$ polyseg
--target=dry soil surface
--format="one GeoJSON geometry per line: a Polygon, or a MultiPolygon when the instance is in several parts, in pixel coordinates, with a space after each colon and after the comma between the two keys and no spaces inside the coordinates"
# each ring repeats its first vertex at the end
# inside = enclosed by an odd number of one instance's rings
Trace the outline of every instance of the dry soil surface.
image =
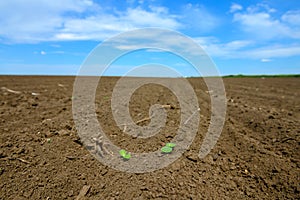
{"type": "MultiPolygon", "coordinates": [[[[137,174],[118,171],[103,164],[93,157],[82,144],[76,130],[72,116],[72,93],[74,77],[56,77],[0,76],[0,83],[0,178],[0,199],[157,199],[300,199],[300,181],[300,132],[299,128],[300,110],[300,78],[224,78],[228,103],[226,121],[222,134],[217,144],[207,157],[200,160],[197,156],[209,124],[210,114],[210,98],[204,82],[199,78],[189,79],[199,100],[201,115],[198,133],[189,149],[177,160],[167,167],[153,172],[137,174]]],[[[136,91],[130,100],[130,111],[134,122],[148,117],[149,107],[154,104],[172,105],[166,109],[168,115],[166,126],[156,135],[148,139],[143,139],[127,135],[118,127],[113,119],[110,103],[113,88],[119,78],[113,77],[101,78],[95,101],[98,119],[107,135],[115,144],[132,152],[149,152],[157,150],[174,137],[180,121],[180,107],[175,95],[166,88],[156,85],[145,85],[136,91]]],[[[146,125],[150,122],[145,120],[139,125],[146,125]]]]}

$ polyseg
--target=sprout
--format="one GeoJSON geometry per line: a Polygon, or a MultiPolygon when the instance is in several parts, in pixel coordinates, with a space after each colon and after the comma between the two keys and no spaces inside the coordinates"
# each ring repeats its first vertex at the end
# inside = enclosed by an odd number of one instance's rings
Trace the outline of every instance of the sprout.
{"type": "Polygon", "coordinates": [[[122,148],[119,152],[119,153],[123,159],[128,160],[131,158],[131,154],[125,150],[123,149],[122,148]]]}
{"type": "Polygon", "coordinates": [[[177,145],[174,143],[167,143],[165,146],[172,148],[173,148],[177,145]]]}
{"type": "Polygon", "coordinates": [[[172,149],[177,145],[174,143],[166,143],[166,145],[165,146],[161,148],[161,152],[164,153],[170,153],[174,150],[172,149]]]}
{"type": "Polygon", "coordinates": [[[123,158],[127,160],[129,160],[131,158],[131,154],[129,153],[127,153],[123,158]]]}
{"type": "Polygon", "coordinates": [[[173,149],[171,147],[165,146],[161,148],[161,152],[164,153],[171,153],[173,149]]]}

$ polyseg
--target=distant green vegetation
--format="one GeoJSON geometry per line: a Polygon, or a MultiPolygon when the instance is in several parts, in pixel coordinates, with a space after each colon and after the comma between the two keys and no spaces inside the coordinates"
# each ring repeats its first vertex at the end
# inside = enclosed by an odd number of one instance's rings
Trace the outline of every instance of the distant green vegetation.
{"type": "Polygon", "coordinates": [[[244,75],[240,74],[238,75],[233,75],[223,76],[223,78],[263,78],[261,77],[269,78],[284,77],[300,77],[300,74],[287,74],[271,75],[244,75]]]}

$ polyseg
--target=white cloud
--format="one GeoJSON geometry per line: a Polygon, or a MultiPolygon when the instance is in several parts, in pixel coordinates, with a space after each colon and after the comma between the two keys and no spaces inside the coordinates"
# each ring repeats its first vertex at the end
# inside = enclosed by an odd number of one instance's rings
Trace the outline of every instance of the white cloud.
{"type": "Polygon", "coordinates": [[[54,0],[50,1],[46,0],[30,0],[26,1],[18,0],[11,0],[9,1],[1,1],[0,6],[0,37],[13,42],[27,43],[32,42],[64,40],[101,40],[121,32],[136,28],[147,27],[162,27],[172,29],[178,29],[182,26],[178,20],[178,16],[170,14],[166,7],[152,6],[147,10],[140,7],[130,8],[121,11],[113,9],[109,10],[105,10],[91,0],[64,0],[66,1],[54,0]]]}
{"type": "Polygon", "coordinates": [[[215,28],[220,24],[219,19],[209,12],[205,7],[201,5],[196,5],[189,4],[185,5],[182,11],[181,18],[180,20],[184,26],[185,29],[193,30],[198,32],[205,33],[209,32],[215,28]]]}
{"type": "Polygon", "coordinates": [[[261,58],[261,62],[265,62],[263,63],[267,62],[271,62],[272,60],[267,58],[263,58],[262,60],[261,58]]]}
{"type": "Polygon", "coordinates": [[[163,50],[159,49],[158,49],[149,48],[144,50],[147,52],[165,52],[163,50]]]}
{"type": "Polygon", "coordinates": [[[281,45],[279,47],[279,45],[277,46],[269,46],[255,49],[251,50],[249,50],[245,53],[250,57],[248,58],[270,58],[268,59],[274,58],[298,56],[300,56],[300,46],[281,45]]]}
{"type": "Polygon", "coordinates": [[[230,11],[229,12],[231,13],[242,10],[243,8],[240,4],[234,3],[233,2],[230,8],[230,11]]]}
{"type": "Polygon", "coordinates": [[[170,16],[167,10],[162,11],[162,8],[157,8],[154,12],[147,11],[138,7],[134,9],[130,8],[123,12],[119,13],[119,17],[111,14],[103,14],[95,16],[88,17],[83,19],[71,19],[65,22],[64,27],[59,33],[55,35],[53,39],[60,40],[102,40],[106,38],[110,37],[118,33],[140,27],[162,27],[172,29],[176,29],[180,27],[180,24],[176,20],[176,16],[170,16]]]}
{"type": "Polygon", "coordinates": [[[168,28],[175,29],[179,28],[180,24],[176,21],[176,16],[169,15],[168,11],[166,8],[162,7],[153,7],[152,5],[151,10],[153,12],[146,11],[140,8],[139,7],[134,9],[130,8],[127,11],[123,16],[120,16],[120,20],[121,19],[129,24],[131,24],[134,26],[139,26],[137,27],[144,26],[142,27],[148,26],[163,27],[168,28]]]}
{"type": "Polygon", "coordinates": [[[287,12],[281,17],[282,21],[283,21],[292,25],[297,26],[299,27],[300,25],[300,10],[292,10],[287,12]]]}
{"type": "Polygon", "coordinates": [[[52,44],[49,46],[56,48],[60,48],[62,46],[58,44],[52,44]]]}
{"type": "Polygon", "coordinates": [[[236,58],[240,57],[240,52],[244,51],[252,46],[254,42],[250,40],[235,40],[224,43],[220,42],[217,38],[211,37],[197,37],[199,38],[195,38],[195,40],[209,55],[214,57],[231,58],[236,58]]]}
{"type": "MultiPolygon", "coordinates": [[[[218,57],[224,59],[251,59],[260,60],[265,62],[269,59],[297,56],[300,56],[300,46],[296,44],[294,45],[286,44],[282,44],[278,43],[277,45],[261,44],[254,40],[236,40],[230,41],[225,43],[220,41],[214,37],[197,37],[193,40],[202,47],[208,55],[214,58],[218,57]]],[[[149,44],[149,40],[145,39],[146,38],[151,38],[151,44],[159,46],[163,46],[167,47],[174,48],[184,49],[189,52],[191,56],[198,53],[190,45],[187,49],[187,43],[181,38],[174,35],[163,35],[158,31],[154,32],[156,33],[138,35],[131,34],[132,38],[127,38],[128,44],[124,45],[121,40],[115,47],[121,50],[133,50],[147,47],[146,43],[149,44]],[[139,36],[144,39],[140,43],[130,42],[133,38],[139,39],[139,36]],[[151,34],[155,34],[154,36],[151,34]]]]}
{"type": "Polygon", "coordinates": [[[226,59],[251,59],[260,60],[265,62],[270,61],[275,58],[280,58],[296,56],[300,56],[300,45],[295,44],[295,45],[286,44],[268,45],[259,45],[256,41],[246,40],[236,40],[225,43],[220,42],[218,39],[211,37],[201,37],[199,38],[195,38],[195,41],[207,52],[209,56],[221,58],[226,59]]]}
{"type": "Polygon", "coordinates": [[[249,45],[250,45],[254,42],[247,40],[233,40],[235,41],[228,42],[228,43],[224,45],[224,48],[231,50],[237,50],[241,49],[245,47],[249,47],[249,45]]]}
{"type": "Polygon", "coordinates": [[[55,0],[51,1],[45,0],[29,0],[25,1],[21,0],[12,0],[8,1],[0,1],[0,36],[14,42],[23,42],[44,40],[48,40],[52,37],[53,33],[62,27],[64,22],[64,13],[68,12],[73,13],[81,13],[87,10],[88,8],[93,7],[92,1],[88,0],[80,1],[82,0],[67,0],[63,1],[55,0]]]}
{"type": "Polygon", "coordinates": [[[137,28],[150,27],[158,27],[176,30],[186,30],[197,31],[197,33],[206,33],[214,29],[219,24],[219,20],[202,5],[185,4],[179,9],[170,11],[167,7],[159,6],[155,6],[155,2],[150,1],[149,6],[137,4],[140,6],[133,7],[136,1],[121,10],[117,7],[105,6],[92,0],[31,0],[24,1],[22,0],[10,0],[8,1],[0,1],[0,38],[0,42],[15,43],[35,43],[47,41],[84,40],[103,40],[119,33],[137,28]]]}
{"type": "Polygon", "coordinates": [[[267,4],[263,3],[257,3],[259,4],[249,6],[246,10],[250,13],[265,12],[272,13],[276,12],[276,9],[272,8],[267,4]]]}
{"type": "Polygon", "coordinates": [[[281,18],[277,18],[271,14],[276,11],[264,4],[259,4],[255,6],[248,7],[246,12],[236,12],[233,17],[233,21],[241,24],[241,28],[244,32],[250,34],[248,35],[254,37],[257,39],[269,40],[270,39],[285,38],[300,39],[300,31],[299,27],[291,26],[287,23],[298,17],[299,13],[298,12],[290,11],[286,13],[281,18]]]}
{"type": "MultiPolygon", "coordinates": [[[[188,4],[183,7],[182,10],[172,13],[168,8],[160,6],[138,7],[129,7],[123,10],[107,10],[91,0],[54,0],[50,1],[46,0],[11,0],[9,1],[0,1],[0,42],[8,41],[9,42],[23,43],[47,41],[82,40],[102,40],[121,32],[136,28],[149,27],[158,27],[195,32],[200,35],[211,31],[219,25],[220,21],[203,6],[188,4]]],[[[280,45],[280,38],[289,39],[300,39],[300,10],[291,10],[279,16],[275,9],[271,8],[265,4],[259,4],[245,8],[238,4],[233,3],[229,9],[233,14],[233,21],[239,25],[242,30],[247,34],[239,39],[235,39],[226,42],[220,41],[214,37],[194,37],[195,41],[198,43],[213,57],[230,58],[270,59],[278,57],[300,56],[300,48],[297,42],[290,44],[280,45]],[[274,39],[276,45],[267,45],[266,41],[274,39]],[[263,44],[259,43],[263,40],[263,44]]],[[[155,37],[159,38],[158,43],[176,46],[182,48],[186,48],[186,43],[180,41],[176,38],[157,34],[155,37]]],[[[138,48],[135,46],[125,45],[120,42],[119,49],[127,50],[138,48]]],[[[62,51],[50,52],[41,51],[35,53],[44,55],[54,53],[68,53],[62,51]]],[[[148,36],[153,37],[152,33],[145,32],[142,37],[148,36]]],[[[51,47],[60,47],[55,45],[51,47]]]]}

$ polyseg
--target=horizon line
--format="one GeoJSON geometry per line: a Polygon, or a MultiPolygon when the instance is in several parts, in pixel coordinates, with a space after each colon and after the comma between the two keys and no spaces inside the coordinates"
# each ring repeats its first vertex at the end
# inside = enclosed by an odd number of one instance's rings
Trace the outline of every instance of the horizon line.
{"type": "MultiPolygon", "coordinates": [[[[300,77],[300,74],[230,74],[232,75],[213,76],[180,76],[176,77],[162,76],[122,76],[112,75],[108,75],[98,76],[101,77],[108,77],[114,78],[119,77],[138,78],[212,78],[219,77],[223,78],[246,77],[290,77],[300,77]]],[[[44,77],[42,76],[49,77],[94,77],[98,77],[94,75],[80,75],[60,74],[0,74],[1,77],[6,76],[22,76],[27,77],[31,76],[36,77],[44,77]]]]}

